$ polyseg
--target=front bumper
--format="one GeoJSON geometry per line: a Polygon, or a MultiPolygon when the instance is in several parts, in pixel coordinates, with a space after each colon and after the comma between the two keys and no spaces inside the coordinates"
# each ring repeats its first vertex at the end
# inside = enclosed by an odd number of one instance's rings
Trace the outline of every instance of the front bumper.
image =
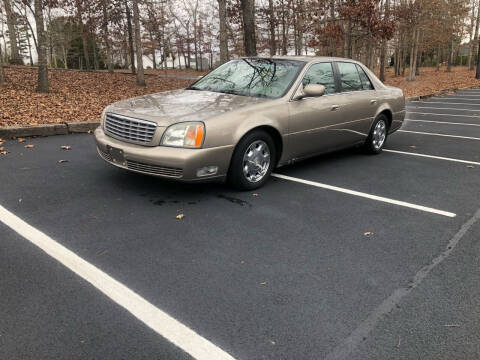
{"type": "Polygon", "coordinates": [[[226,177],[234,147],[233,145],[212,148],[192,149],[180,148],[161,146],[144,146],[132,144],[115,139],[105,134],[102,128],[100,127],[95,130],[94,135],[99,155],[106,161],[118,167],[132,171],[181,181],[200,181],[210,179],[226,177]],[[197,170],[209,166],[218,166],[218,170],[216,174],[202,177],[197,177],[197,170]]]}

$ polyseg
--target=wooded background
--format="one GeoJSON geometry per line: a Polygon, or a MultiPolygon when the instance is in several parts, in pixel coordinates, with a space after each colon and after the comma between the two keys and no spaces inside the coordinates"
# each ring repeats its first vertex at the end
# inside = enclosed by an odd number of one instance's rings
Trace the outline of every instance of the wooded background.
{"type": "Polygon", "coordinates": [[[480,78],[479,43],[479,0],[202,0],[0,0],[0,83],[5,82],[4,63],[38,65],[38,92],[48,92],[48,68],[82,69],[87,71],[125,69],[137,75],[137,85],[145,85],[144,67],[165,69],[182,68],[206,71],[234,57],[262,55],[322,55],[348,57],[362,61],[365,65],[377,71],[383,81],[386,67],[392,67],[395,76],[407,76],[412,82],[423,66],[445,66],[445,71],[450,71],[452,66],[467,65],[472,71],[477,63],[477,78],[480,78]]]}

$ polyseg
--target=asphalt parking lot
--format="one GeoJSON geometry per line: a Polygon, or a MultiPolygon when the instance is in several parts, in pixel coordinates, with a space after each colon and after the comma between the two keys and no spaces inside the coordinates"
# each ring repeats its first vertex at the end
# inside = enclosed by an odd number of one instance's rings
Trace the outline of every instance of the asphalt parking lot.
{"type": "Polygon", "coordinates": [[[327,155],[279,169],[266,186],[254,192],[236,192],[221,184],[179,184],[127,172],[108,165],[98,157],[91,134],[28,139],[23,143],[7,140],[3,146],[11,152],[0,158],[0,359],[229,359],[393,359],[480,359],[480,190],[480,90],[466,90],[428,100],[407,102],[407,120],[401,130],[390,137],[382,155],[368,157],[356,148],[327,155]],[[61,150],[61,145],[71,145],[71,150],[61,150]]]}

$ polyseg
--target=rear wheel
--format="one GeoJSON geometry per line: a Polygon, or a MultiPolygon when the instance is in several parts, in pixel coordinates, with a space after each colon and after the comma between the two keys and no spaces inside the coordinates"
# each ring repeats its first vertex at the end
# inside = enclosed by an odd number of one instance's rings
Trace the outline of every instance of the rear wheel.
{"type": "Polygon", "coordinates": [[[240,190],[252,190],[261,187],[267,181],[269,176],[273,169],[276,159],[276,151],[274,142],[270,135],[265,132],[260,130],[256,130],[248,134],[240,140],[233,154],[229,172],[228,179],[231,185],[240,190]]]}
{"type": "Polygon", "coordinates": [[[371,154],[377,154],[381,152],[387,138],[388,132],[388,118],[384,114],[380,114],[376,119],[373,124],[369,135],[367,138],[364,146],[366,151],[371,154]]]}

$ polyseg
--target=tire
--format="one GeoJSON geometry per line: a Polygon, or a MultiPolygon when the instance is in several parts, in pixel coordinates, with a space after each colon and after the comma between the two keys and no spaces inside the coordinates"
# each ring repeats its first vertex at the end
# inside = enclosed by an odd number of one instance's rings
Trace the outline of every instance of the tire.
{"type": "Polygon", "coordinates": [[[385,114],[380,114],[375,120],[372,125],[371,130],[365,142],[364,147],[365,151],[370,154],[378,154],[382,152],[384,146],[387,139],[388,133],[388,119],[385,114]]]}
{"type": "Polygon", "coordinates": [[[246,191],[256,189],[264,185],[268,179],[276,163],[276,150],[274,142],[271,136],[266,132],[259,130],[254,130],[243,137],[237,145],[233,154],[228,174],[228,181],[235,189],[246,191]]]}

